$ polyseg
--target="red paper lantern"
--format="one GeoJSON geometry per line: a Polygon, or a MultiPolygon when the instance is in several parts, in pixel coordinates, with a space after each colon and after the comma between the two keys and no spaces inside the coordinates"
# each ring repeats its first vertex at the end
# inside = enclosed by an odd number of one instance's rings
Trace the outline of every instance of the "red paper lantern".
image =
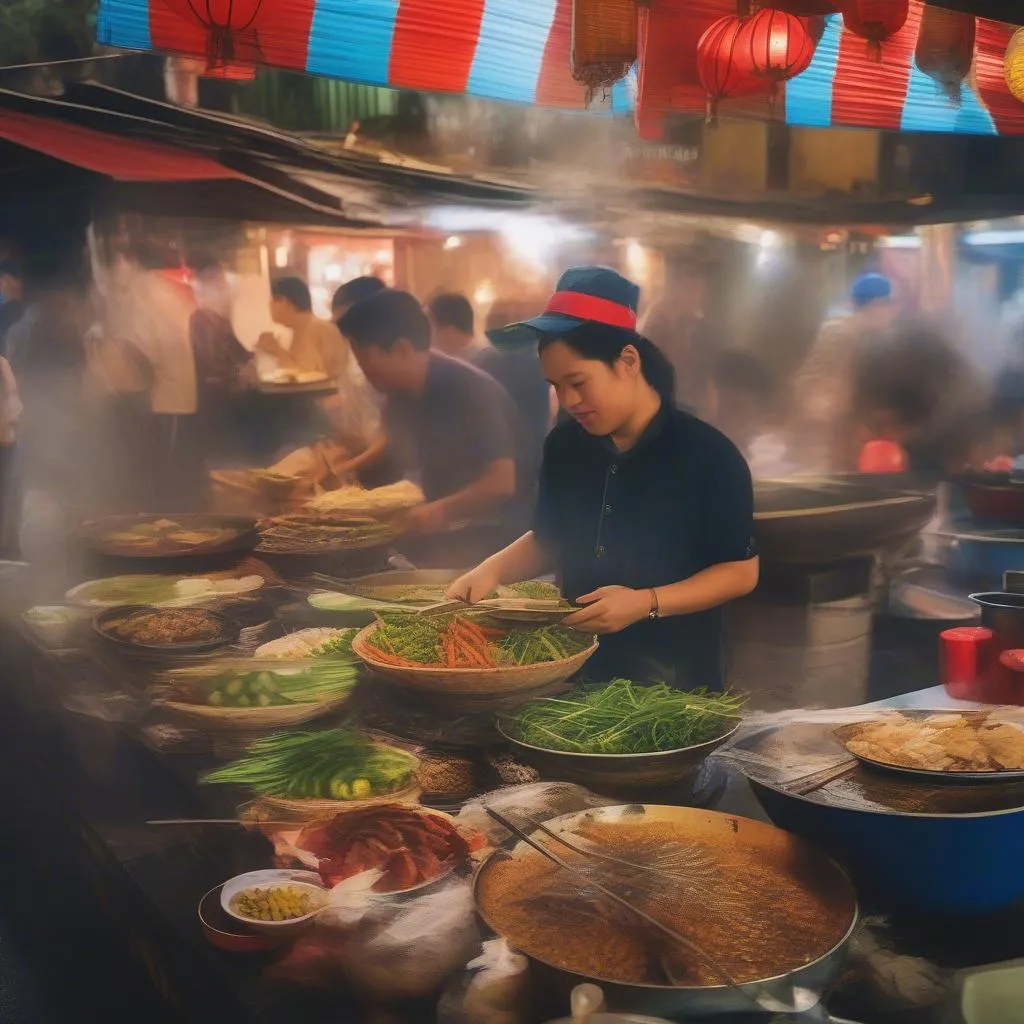
{"type": "Polygon", "coordinates": [[[924,8],[914,59],[918,67],[941,86],[951,101],[959,103],[962,83],[969,73],[974,60],[976,32],[976,18],[972,15],[930,6],[924,8]]]}
{"type": "Polygon", "coordinates": [[[258,57],[257,30],[270,12],[273,4],[268,0],[165,0],[166,5],[181,17],[204,28],[208,34],[207,51],[210,68],[220,68],[233,63],[241,55],[258,57]]]}
{"type": "Polygon", "coordinates": [[[855,34],[865,38],[868,42],[869,51],[876,60],[881,58],[881,44],[901,30],[907,21],[910,11],[909,0],[842,0],[841,8],[845,27],[855,34]]]}
{"type": "Polygon", "coordinates": [[[718,103],[722,100],[767,90],[771,83],[755,76],[752,54],[743,37],[744,28],[750,20],[733,15],[724,17],[713,23],[700,38],[697,48],[697,70],[706,95],[708,121],[713,123],[717,116],[718,103]]]}
{"type": "Polygon", "coordinates": [[[772,8],[764,8],[751,18],[745,21],[740,31],[740,46],[749,51],[752,75],[771,83],[772,88],[806,70],[813,59],[815,44],[805,22],[798,17],[772,8]]]}

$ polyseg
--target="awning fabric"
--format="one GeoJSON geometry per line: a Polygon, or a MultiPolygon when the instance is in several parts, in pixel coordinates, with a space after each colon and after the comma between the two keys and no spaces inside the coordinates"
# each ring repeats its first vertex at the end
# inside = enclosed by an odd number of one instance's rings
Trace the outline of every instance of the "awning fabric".
{"type": "Polygon", "coordinates": [[[64,162],[122,182],[180,182],[210,180],[241,179],[241,175],[204,156],[150,142],[119,137],[61,121],[38,117],[12,110],[0,109],[0,138],[64,162]]]}
{"type": "MultiPolygon", "coordinates": [[[[374,85],[442,92],[460,92],[492,99],[568,109],[584,109],[587,94],[570,72],[572,0],[247,0],[252,24],[233,41],[235,56],[248,61],[374,85]]],[[[1024,106],[1010,95],[1004,80],[1003,59],[1014,26],[979,17],[974,69],[963,85],[959,104],[949,99],[940,86],[917,67],[914,58],[924,7],[922,0],[911,0],[911,14],[904,28],[881,47],[881,60],[873,59],[863,39],[845,30],[841,15],[830,16],[810,68],[780,89],[770,103],[764,96],[722,104],[722,112],[815,127],[839,126],[988,135],[1024,135],[1024,106]]],[[[696,41],[711,22],[736,11],[736,0],[656,0],[641,11],[641,51],[637,72],[611,90],[611,112],[629,112],[635,105],[642,136],[657,137],[667,112],[694,114],[704,110],[706,100],[697,75],[696,41]]],[[[187,19],[175,11],[177,0],[100,0],[99,42],[122,48],[204,56],[210,53],[211,33],[197,18],[187,19]]]]}

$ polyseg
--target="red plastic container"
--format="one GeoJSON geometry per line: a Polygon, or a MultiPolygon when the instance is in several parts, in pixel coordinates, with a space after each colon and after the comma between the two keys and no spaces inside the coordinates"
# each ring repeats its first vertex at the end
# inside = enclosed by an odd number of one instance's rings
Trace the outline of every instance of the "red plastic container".
{"type": "MultiPolygon", "coordinates": [[[[998,681],[998,700],[992,699],[992,703],[1014,704],[1019,705],[1024,704],[1024,650],[1016,649],[1002,651],[999,657],[1000,670],[998,681]]],[[[992,679],[994,685],[997,679],[992,679]]]]}
{"type": "Polygon", "coordinates": [[[947,629],[940,636],[940,670],[942,683],[949,695],[956,699],[981,701],[987,699],[984,692],[993,663],[999,664],[994,657],[995,639],[992,629],[981,626],[964,626],[947,629]]]}

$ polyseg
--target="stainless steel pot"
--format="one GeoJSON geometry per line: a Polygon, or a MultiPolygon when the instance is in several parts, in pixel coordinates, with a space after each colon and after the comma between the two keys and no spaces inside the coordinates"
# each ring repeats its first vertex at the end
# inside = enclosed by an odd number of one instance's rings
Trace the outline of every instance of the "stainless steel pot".
{"type": "Polygon", "coordinates": [[[1024,648],[1024,594],[1001,592],[984,592],[970,595],[972,600],[981,607],[981,624],[992,629],[1000,646],[1005,649],[1010,648],[1015,649],[1024,648]]]}

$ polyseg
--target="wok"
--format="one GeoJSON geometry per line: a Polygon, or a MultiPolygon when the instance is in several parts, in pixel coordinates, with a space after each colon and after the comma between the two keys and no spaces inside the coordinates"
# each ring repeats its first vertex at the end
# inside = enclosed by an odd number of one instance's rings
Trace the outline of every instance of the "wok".
{"type": "Polygon", "coordinates": [[[250,517],[197,513],[162,513],[116,515],[85,521],[77,528],[77,536],[82,545],[95,554],[112,557],[134,559],[177,559],[207,557],[252,551],[258,541],[255,520],[250,517]],[[185,531],[223,531],[223,535],[192,543],[175,542],[165,538],[155,538],[148,543],[127,542],[115,535],[145,524],[152,524],[161,520],[173,521],[185,531]]]}
{"type": "Polygon", "coordinates": [[[936,500],[934,493],[885,487],[874,480],[851,476],[769,481],[757,481],[755,485],[755,519],[760,554],[767,562],[800,564],[827,563],[899,548],[915,537],[934,515],[936,500]]]}
{"type": "MultiPolygon", "coordinates": [[[[728,857],[744,856],[793,871],[796,864],[828,898],[837,915],[841,913],[850,924],[841,939],[819,958],[789,973],[741,985],[752,997],[768,993],[789,1004],[795,986],[819,993],[837,977],[859,918],[856,895],[845,873],[832,861],[806,843],[761,822],[694,808],[634,804],[625,806],[607,807],[564,815],[544,823],[551,831],[570,833],[585,821],[635,822],[640,820],[684,824],[688,832],[720,843],[728,857]]],[[[567,1005],[572,987],[586,980],[600,983],[611,1010],[674,1018],[699,1017],[751,1013],[751,1001],[726,984],[691,987],[618,983],[604,978],[585,978],[529,955],[515,935],[505,934],[511,945],[528,957],[537,992],[542,992],[556,1010],[567,1005]]],[[[508,851],[499,851],[481,865],[474,879],[474,897],[479,915],[493,932],[502,933],[491,924],[482,894],[482,884],[499,858],[513,857],[527,849],[521,842],[508,851]]],[[[786,913],[781,906],[775,912],[786,913]]]]}

